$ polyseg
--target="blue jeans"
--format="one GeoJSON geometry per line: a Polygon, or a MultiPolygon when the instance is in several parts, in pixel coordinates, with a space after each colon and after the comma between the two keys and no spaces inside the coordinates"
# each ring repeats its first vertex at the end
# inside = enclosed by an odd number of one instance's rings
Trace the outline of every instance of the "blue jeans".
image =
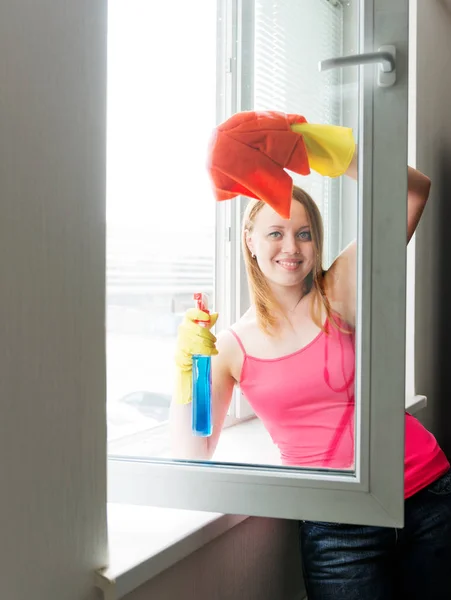
{"type": "Polygon", "coordinates": [[[435,482],[405,501],[405,525],[403,529],[305,521],[300,523],[300,539],[305,583],[309,600],[451,600],[451,470],[435,482]]]}

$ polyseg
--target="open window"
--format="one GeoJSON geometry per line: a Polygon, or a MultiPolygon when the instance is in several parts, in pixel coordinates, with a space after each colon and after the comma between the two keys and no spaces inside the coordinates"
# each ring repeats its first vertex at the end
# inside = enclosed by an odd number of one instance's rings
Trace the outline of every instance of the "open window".
{"type": "Polygon", "coordinates": [[[112,3],[109,20],[109,85],[107,333],[109,449],[109,500],[241,514],[339,521],[395,526],[403,522],[403,441],[405,390],[405,341],[407,105],[407,1],[381,0],[342,3],[338,0],[217,0],[196,0],[160,6],[157,11],[146,1],[112,3]],[[240,226],[246,198],[215,206],[204,167],[206,143],[213,126],[239,110],[266,109],[302,114],[311,122],[352,126],[359,148],[359,181],[323,178],[318,175],[294,178],[318,202],[325,228],[324,262],[325,266],[356,236],[358,253],[355,347],[355,402],[352,413],[353,463],[329,468],[312,465],[282,467],[269,436],[238,389],[217,452],[209,464],[169,459],[167,421],[174,377],[172,364],[177,326],[195,291],[208,292],[212,306],[220,313],[219,328],[230,326],[250,304],[240,247],[240,226]],[[318,61],[375,51],[388,44],[396,47],[396,83],[381,86],[379,63],[319,70],[318,61]]]}

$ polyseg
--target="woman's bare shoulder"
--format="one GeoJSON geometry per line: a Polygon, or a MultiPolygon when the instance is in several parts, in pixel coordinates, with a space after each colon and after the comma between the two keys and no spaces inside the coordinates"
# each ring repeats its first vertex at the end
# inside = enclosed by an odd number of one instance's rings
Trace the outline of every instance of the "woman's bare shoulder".
{"type": "Polygon", "coordinates": [[[258,326],[255,311],[253,307],[250,307],[242,316],[232,327],[233,331],[238,335],[248,334],[254,332],[252,331],[258,330],[258,326]]]}
{"type": "Polygon", "coordinates": [[[244,348],[249,338],[257,328],[257,322],[253,310],[249,309],[242,317],[229,328],[225,329],[218,333],[216,346],[218,351],[218,356],[223,365],[227,365],[236,380],[238,381],[244,358],[244,348]]]}
{"type": "Polygon", "coordinates": [[[219,353],[214,357],[215,370],[227,374],[233,378],[236,383],[239,383],[245,355],[244,348],[242,340],[250,326],[251,320],[246,312],[232,327],[221,330],[217,335],[216,347],[219,353]]]}
{"type": "Polygon", "coordinates": [[[237,346],[239,345],[237,338],[247,337],[257,326],[255,315],[252,309],[248,309],[239,320],[234,323],[231,327],[220,331],[217,336],[217,347],[219,352],[220,349],[224,351],[231,350],[235,351],[237,346]]]}

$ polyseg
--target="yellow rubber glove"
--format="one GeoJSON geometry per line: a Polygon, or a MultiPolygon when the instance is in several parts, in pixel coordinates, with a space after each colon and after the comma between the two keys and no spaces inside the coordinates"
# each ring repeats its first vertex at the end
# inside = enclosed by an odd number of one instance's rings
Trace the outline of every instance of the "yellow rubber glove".
{"type": "Polygon", "coordinates": [[[189,404],[192,400],[192,356],[196,354],[207,356],[215,355],[218,353],[215,346],[216,338],[210,330],[215,324],[218,317],[217,313],[208,314],[196,308],[193,308],[186,311],[183,321],[178,330],[178,334],[175,359],[176,365],[176,382],[175,401],[179,404],[189,404]],[[208,326],[202,326],[194,321],[199,321],[208,322],[208,326]]]}
{"type": "Polygon", "coordinates": [[[306,147],[310,168],[324,176],[335,177],[342,175],[347,171],[355,152],[355,142],[353,136],[352,129],[345,127],[323,124],[297,123],[290,126],[291,130],[302,135],[306,147]]]}

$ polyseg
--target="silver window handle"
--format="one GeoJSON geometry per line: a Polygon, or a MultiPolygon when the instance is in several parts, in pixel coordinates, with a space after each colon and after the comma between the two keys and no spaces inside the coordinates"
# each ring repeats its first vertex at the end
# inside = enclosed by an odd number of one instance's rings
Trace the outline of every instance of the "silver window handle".
{"type": "Polygon", "coordinates": [[[396,47],[392,45],[386,45],[379,48],[377,52],[337,57],[320,61],[318,65],[320,71],[324,71],[336,68],[366,64],[379,64],[378,75],[378,87],[391,87],[396,81],[396,47]]]}

